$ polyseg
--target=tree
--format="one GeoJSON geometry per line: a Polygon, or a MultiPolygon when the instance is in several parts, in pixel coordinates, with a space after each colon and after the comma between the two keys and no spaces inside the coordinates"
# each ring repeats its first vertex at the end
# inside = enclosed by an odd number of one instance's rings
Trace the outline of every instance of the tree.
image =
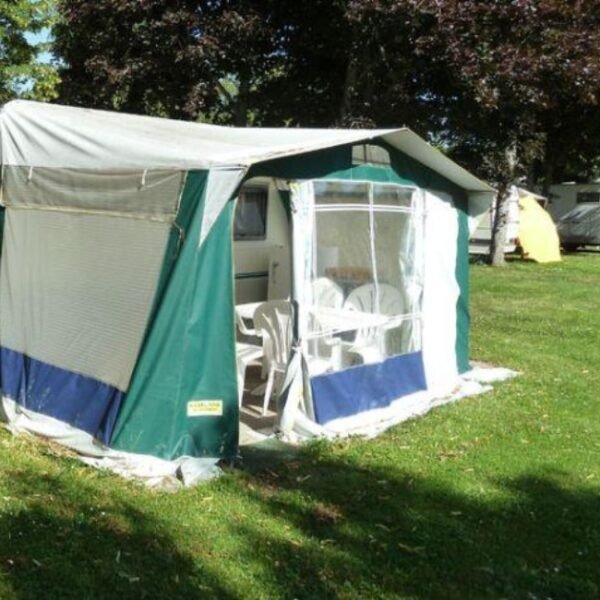
{"type": "Polygon", "coordinates": [[[55,49],[64,62],[60,98],[72,104],[188,119],[202,118],[216,122],[225,122],[246,125],[251,115],[254,98],[268,79],[276,74],[283,55],[278,48],[277,32],[271,25],[271,5],[274,1],[187,1],[167,2],[155,0],[59,0],[58,7],[61,18],[55,29],[55,49]]]}
{"type": "MultiPolygon", "coordinates": [[[[385,115],[391,124],[393,115],[404,110],[409,94],[402,92],[386,74],[397,69],[387,60],[378,37],[371,35],[369,19],[352,12],[350,0],[314,0],[310,2],[289,2],[273,0],[218,0],[166,2],[162,0],[59,0],[60,23],[55,27],[55,50],[64,62],[60,92],[61,100],[73,104],[191,119],[200,118],[214,122],[238,124],[328,126],[335,124],[373,124],[372,114],[385,115]],[[385,78],[385,85],[376,85],[377,78],[385,78]]],[[[391,50],[391,55],[405,53],[403,73],[408,77],[410,60],[406,42],[391,50]]],[[[385,32],[388,42],[396,36],[401,41],[405,36],[391,30],[385,32]]]]}
{"type": "Polygon", "coordinates": [[[600,119],[598,104],[600,75],[600,3],[596,0],[585,2],[564,2],[557,0],[507,0],[494,2],[447,0],[443,2],[429,2],[428,7],[435,19],[436,25],[422,42],[428,53],[441,57],[450,75],[449,85],[434,92],[445,99],[441,105],[446,123],[446,136],[449,147],[475,171],[495,182],[498,187],[497,208],[491,247],[492,264],[499,265],[504,263],[504,228],[506,224],[506,193],[508,186],[518,178],[531,175],[537,162],[539,177],[547,188],[557,171],[571,161],[585,162],[598,156],[597,136],[600,119]]]}
{"type": "Polygon", "coordinates": [[[285,62],[282,76],[274,79],[268,89],[271,105],[265,118],[311,126],[390,126],[406,123],[421,131],[427,131],[430,121],[428,79],[437,75],[436,63],[417,49],[416,42],[432,21],[431,15],[423,13],[413,0],[378,1],[368,0],[315,0],[311,2],[279,2],[275,21],[284,33],[285,62]]]}
{"type": "Polygon", "coordinates": [[[49,100],[55,97],[58,79],[54,65],[40,63],[37,59],[40,52],[46,49],[46,44],[32,42],[30,37],[50,26],[53,20],[53,3],[45,0],[0,0],[0,105],[17,97],[41,100],[49,100]]]}

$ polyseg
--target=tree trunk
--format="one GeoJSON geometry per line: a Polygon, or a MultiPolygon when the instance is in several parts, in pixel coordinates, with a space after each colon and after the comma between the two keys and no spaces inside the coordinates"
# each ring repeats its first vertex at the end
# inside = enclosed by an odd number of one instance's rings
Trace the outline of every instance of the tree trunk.
{"type": "Polygon", "coordinates": [[[238,127],[243,127],[247,126],[248,116],[248,97],[250,85],[249,84],[249,77],[244,74],[240,74],[240,81],[234,111],[234,124],[238,127]]]}
{"type": "Polygon", "coordinates": [[[496,267],[505,266],[505,250],[507,234],[508,216],[508,211],[509,205],[507,201],[509,193],[509,187],[505,184],[501,184],[498,189],[492,227],[492,233],[490,243],[490,257],[491,265],[496,267]]]}
{"type": "Polygon", "coordinates": [[[352,109],[352,100],[356,85],[357,77],[357,65],[354,58],[350,57],[346,69],[344,85],[339,111],[340,122],[344,123],[349,115],[351,115],[352,109]]]}
{"type": "Polygon", "coordinates": [[[536,177],[536,166],[534,161],[532,161],[527,170],[526,185],[527,189],[531,191],[535,191],[536,177]]]}
{"type": "Polygon", "coordinates": [[[542,190],[542,194],[547,197],[549,197],[550,191],[550,186],[553,182],[554,172],[554,161],[552,156],[548,156],[546,160],[544,167],[544,177],[542,190]]]}

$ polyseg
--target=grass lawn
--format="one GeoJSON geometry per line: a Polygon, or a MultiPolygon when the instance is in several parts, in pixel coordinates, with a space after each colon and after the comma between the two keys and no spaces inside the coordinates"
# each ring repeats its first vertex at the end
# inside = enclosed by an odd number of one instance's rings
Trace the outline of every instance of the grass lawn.
{"type": "Polygon", "coordinates": [[[600,252],[568,255],[560,265],[544,266],[515,262],[503,270],[472,266],[473,358],[522,371],[522,377],[497,386],[494,392],[437,409],[423,418],[399,426],[374,441],[355,440],[309,446],[294,460],[260,471],[237,471],[207,485],[172,494],[154,492],[60,456],[47,445],[0,431],[0,598],[357,598],[600,598],[600,252]]]}

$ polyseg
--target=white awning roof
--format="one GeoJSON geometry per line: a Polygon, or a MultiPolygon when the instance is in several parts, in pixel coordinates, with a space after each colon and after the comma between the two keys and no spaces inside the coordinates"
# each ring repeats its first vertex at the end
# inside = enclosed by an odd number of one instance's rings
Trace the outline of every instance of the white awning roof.
{"type": "Polygon", "coordinates": [[[346,144],[358,143],[380,138],[464,189],[473,192],[492,192],[492,188],[455,163],[407,128],[378,130],[279,128],[235,128],[111,112],[24,101],[12,101],[0,109],[0,155],[4,165],[53,168],[94,169],[171,169],[182,170],[240,166],[245,167],[264,161],[346,144]]]}

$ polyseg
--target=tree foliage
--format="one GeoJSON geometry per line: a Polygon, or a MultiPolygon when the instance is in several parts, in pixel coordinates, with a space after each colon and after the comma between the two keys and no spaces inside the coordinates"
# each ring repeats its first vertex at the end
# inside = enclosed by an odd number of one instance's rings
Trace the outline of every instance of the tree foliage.
{"type": "Polygon", "coordinates": [[[181,118],[195,119],[199,116],[218,122],[246,123],[249,111],[259,105],[255,97],[268,79],[276,74],[282,53],[276,30],[271,24],[269,1],[207,1],[203,2],[144,0],[59,0],[60,21],[55,30],[55,50],[65,63],[62,73],[61,97],[74,104],[181,118]]]}
{"type": "Polygon", "coordinates": [[[528,176],[530,182],[542,180],[546,188],[567,164],[575,162],[585,172],[589,161],[599,154],[597,142],[600,124],[598,105],[600,94],[600,5],[597,1],[569,2],[554,0],[509,0],[492,2],[448,0],[442,3],[432,3],[436,21],[435,31],[422,42],[430,51],[442,57],[451,78],[444,113],[447,120],[447,139],[455,154],[481,175],[495,182],[499,189],[497,214],[492,242],[492,260],[496,265],[503,262],[506,210],[503,202],[508,185],[520,177],[528,176]]]}
{"type": "Polygon", "coordinates": [[[19,97],[41,100],[49,100],[55,97],[58,80],[55,67],[51,64],[43,64],[38,61],[38,54],[47,48],[45,44],[32,42],[30,37],[50,26],[53,20],[53,2],[46,0],[0,0],[0,104],[19,97]]]}
{"type": "Polygon", "coordinates": [[[326,126],[388,126],[406,124],[435,141],[479,175],[496,183],[502,193],[518,176],[548,183],[565,173],[589,174],[599,153],[600,0],[313,0],[309,3],[284,0],[176,0],[59,0],[60,24],[55,28],[56,50],[63,60],[61,99],[70,103],[176,117],[238,124],[326,126]]]}
{"type": "MultiPolygon", "coordinates": [[[[598,108],[600,64],[600,2],[567,2],[554,0],[514,1],[472,2],[446,1],[436,15],[438,25],[435,37],[428,39],[429,47],[443,55],[452,74],[452,88],[456,90],[455,101],[449,105],[448,116],[450,126],[457,136],[471,141],[488,139],[501,149],[511,148],[517,169],[526,170],[534,158],[544,158],[548,164],[564,161],[575,142],[581,148],[582,136],[598,123],[598,108]]],[[[498,180],[502,173],[491,171],[491,176],[498,180]]]]}
{"type": "Polygon", "coordinates": [[[195,119],[199,116],[221,123],[294,124],[330,126],[334,124],[409,125],[423,133],[429,133],[469,161],[483,175],[496,179],[506,170],[498,156],[510,148],[519,174],[541,159],[555,170],[593,154],[598,124],[599,39],[600,1],[548,0],[315,0],[308,2],[265,0],[207,0],[203,1],[125,0],[59,0],[60,23],[56,28],[56,51],[65,63],[60,97],[71,103],[195,119]]]}

